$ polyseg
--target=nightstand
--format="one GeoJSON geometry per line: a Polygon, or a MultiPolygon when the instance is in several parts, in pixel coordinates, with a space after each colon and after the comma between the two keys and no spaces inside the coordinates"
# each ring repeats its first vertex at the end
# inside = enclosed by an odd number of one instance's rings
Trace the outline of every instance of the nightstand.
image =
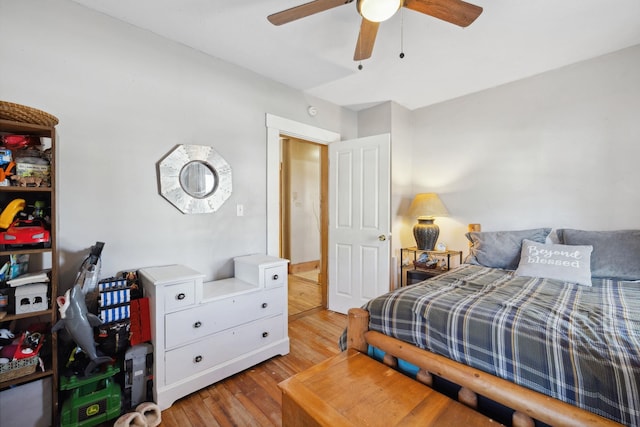
{"type": "Polygon", "coordinates": [[[401,248],[400,264],[400,285],[401,287],[417,283],[448,271],[452,266],[452,259],[458,257],[458,263],[462,265],[462,251],[447,250],[443,251],[436,251],[420,250],[415,247],[410,247],[406,248],[401,248]],[[438,265],[434,268],[420,268],[415,266],[414,263],[422,253],[427,253],[430,257],[439,259],[438,265]]]}

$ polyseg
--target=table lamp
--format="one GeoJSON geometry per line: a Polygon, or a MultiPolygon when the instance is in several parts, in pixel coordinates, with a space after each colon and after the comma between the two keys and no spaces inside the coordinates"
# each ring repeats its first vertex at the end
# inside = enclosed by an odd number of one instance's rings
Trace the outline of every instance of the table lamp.
{"type": "Polygon", "coordinates": [[[414,225],[413,230],[414,237],[416,241],[417,249],[422,250],[433,250],[439,235],[439,228],[434,222],[435,216],[448,216],[448,211],[436,193],[421,193],[416,195],[411,204],[409,211],[411,215],[416,216],[418,222],[414,225]]]}

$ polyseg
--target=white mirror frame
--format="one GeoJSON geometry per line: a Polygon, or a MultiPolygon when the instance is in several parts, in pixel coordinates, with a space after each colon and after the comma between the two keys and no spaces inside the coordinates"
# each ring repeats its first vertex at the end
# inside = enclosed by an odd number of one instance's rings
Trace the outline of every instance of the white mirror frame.
{"type": "Polygon", "coordinates": [[[159,162],[158,169],[161,195],[183,213],[187,214],[208,213],[215,212],[230,197],[232,190],[232,173],[230,165],[210,146],[192,145],[178,145],[159,162]],[[188,176],[194,178],[200,177],[205,181],[198,183],[196,190],[183,187],[183,182],[188,176]],[[193,174],[188,170],[193,168],[194,162],[198,167],[198,172],[193,174]],[[199,173],[207,170],[212,173],[199,173]],[[207,168],[201,168],[202,164],[207,168]]]}

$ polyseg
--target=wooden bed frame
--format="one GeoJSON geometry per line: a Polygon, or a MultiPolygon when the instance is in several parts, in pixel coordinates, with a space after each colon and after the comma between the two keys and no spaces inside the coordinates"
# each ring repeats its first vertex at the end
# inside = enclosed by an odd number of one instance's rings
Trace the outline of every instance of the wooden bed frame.
{"type": "Polygon", "coordinates": [[[514,427],[534,427],[534,418],[552,426],[573,426],[577,427],[594,426],[622,426],[620,424],[585,410],[462,364],[375,331],[368,331],[369,319],[369,312],[360,308],[351,308],[348,314],[347,347],[366,353],[369,344],[385,352],[384,363],[395,368],[399,358],[420,368],[416,380],[430,386],[433,382],[432,374],[452,382],[462,387],[458,394],[458,400],[464,404],[473,408],[477,408],[478,394],[515,410],[512,421],[514,427]]]}

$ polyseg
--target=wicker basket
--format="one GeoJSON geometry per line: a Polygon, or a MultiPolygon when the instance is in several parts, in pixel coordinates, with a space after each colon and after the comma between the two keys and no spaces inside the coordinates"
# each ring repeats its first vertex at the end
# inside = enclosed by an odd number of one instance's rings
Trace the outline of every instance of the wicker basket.
{"type": "Polygon", "coordinates": [[[38,355],[35,356],[21,359],[13,360],[8,363],[0,365],[0,382],[4,382],[27,375],[35,372],[38,362],[38,355]]]}
{"type": "Polygon", "coordinates": [[[58,119],[54,116],[43,111],[31,107],[4,101],[0,101],[0,119],[10,120],[20,122],[49,126],[54,126],[58,124],[58,119]]]}
{"type": "Polygon", "coordinates": [[[434,269],[437,267],[438,263],[433,263],[429,264],[425,262],[414,261],[413,263],[415,268],[420,269],[434,269]]]}

